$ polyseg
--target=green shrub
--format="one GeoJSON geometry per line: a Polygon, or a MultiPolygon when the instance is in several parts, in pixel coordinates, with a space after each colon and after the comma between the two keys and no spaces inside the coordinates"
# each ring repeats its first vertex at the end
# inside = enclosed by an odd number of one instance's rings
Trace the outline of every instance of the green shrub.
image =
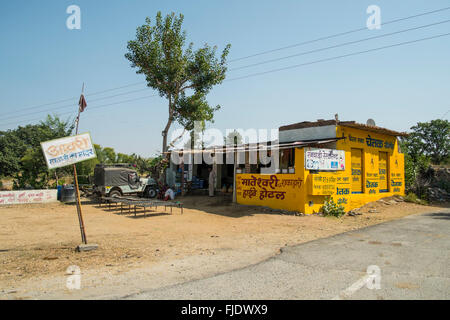
{"type": "Polygon", "coordinates": [[[418,198],[416,194],[412,192],[410,192],[404,197],[404,201],[414,203],[423,205],[427,205],[428,204],[426,200],[418,198]]]}
{"type": "Polygon", "coordinates": [[[415,203],[417,200],[417,196],[413,193],[411,192],[407,194],[404,198],[404,199],[406,202],[410,202],[415,203]]]}
{"type": "Polygon", "coordinates": [[[446,191],[446,192],[450,192],[450,181],[443,180],[439,180],[441,181],[438,181],[437,186],[438,187],[446,191]]]}
{"type": "Polygon", "coordinates": [[[89,176],[85,175],[78,175],[78,183],[81,184],[89,184],[89,176]]]}
{"type": "Polygon", "coordinates": [[[328,197],[325,200],[323,208],[322,206],[322,211],[325,216],[331,216],[340,217],[345,214],[345,208],[340,204],[336,204],[333,199],[334,198],[328,197]]]}

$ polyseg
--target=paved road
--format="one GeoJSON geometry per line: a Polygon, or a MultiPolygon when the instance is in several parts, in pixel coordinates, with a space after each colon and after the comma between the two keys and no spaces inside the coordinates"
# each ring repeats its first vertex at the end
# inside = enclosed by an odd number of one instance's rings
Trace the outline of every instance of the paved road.
{"type": "Polygon", "coordinates": [[[315,241],[292,247],[285,247],[280,255],[255,265],[207,278],[145,292],[125,297],[132,299],[353,299],[450,299],[450,209],[444,212],[409,216],[405,218],[315,241]],[[380,289],[369,289],[361,279],[367,279],[367,268],[370,264],[378,266],[381,272],[380,289]]]}

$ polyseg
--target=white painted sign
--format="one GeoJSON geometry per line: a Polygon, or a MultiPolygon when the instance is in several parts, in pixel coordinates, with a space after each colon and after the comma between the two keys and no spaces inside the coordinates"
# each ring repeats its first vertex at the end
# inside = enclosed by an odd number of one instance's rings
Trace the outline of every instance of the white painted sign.
{"type": "Polygon", "coordinates": [[[91,159],[96,157],[95,149],[92,144],[90,135],[88,132],[74,136],[66,137],[49,141],[43,142],[41,144],[44,153],[48,168],[50,169],[67,166],[75,163],[91,159]]]}
{"type": "Polygon", "coordinates": [[[332,171],[341,170],[345,170],[345,150],[325,149],[312,149],[305,149],[305,169],[310,170],[334,170],[332,171]]]}
{"type": "Polygon", "coordinates": [[[46,189],[47,190],[33,190],[11,191],[0,191],[0,205],[26,204],[35,203],[44,203],[57,201],[57,189],[50,189],[50,190],[46,189]]]}

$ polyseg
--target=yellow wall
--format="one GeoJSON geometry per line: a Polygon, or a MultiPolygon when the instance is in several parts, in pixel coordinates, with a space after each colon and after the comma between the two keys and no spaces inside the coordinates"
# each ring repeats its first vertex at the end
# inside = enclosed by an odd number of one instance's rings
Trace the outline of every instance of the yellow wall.
{"type": "Polygon", "coordinates": [[[404,195],[404,155],[398,152],[398,142],[396,138],[392,136],[375,133],[352,128],[337,126],[337,136],[340,137],[344,136],[348,138],[337,141],[337,149],[346,150],[346,167],[345,174],[351,177],[351,148],[363,149],[363,163],[362,178],[363,186],[361,194],[350,194],[349,196],[341,197],[333,196],[336,200],[341,198],[347,201],[346,208],[348,210],[359,207],[370,201],[374,201],[381,198],[394,195],[404,195]],[[387,152],[388,158],[388,166],[386,174],[388,190],[387,192],[380,192],[380,186],[379,181],[380,177],[379,158],[379,152],[387,152]],[[369,134],[372,139],[383,140],[382,147],[370,146],[366,145],[369,134]]]}
{"type": "Polygon", "coordinates": [[[288,174],[278,174],[274,175],[266,174],[262,175],[258,174],[239,174],[236,179],[237,183],[236,187],[237,201],[243,204],[265,206],[278,209],[283,209],[293,211],[302,211],[302,207],[301,204],[304,203],[304,185],[303,181],[298,179],[296,175],[288,174]],[[243,185],[245,180],[248,182],[247,185],[243,185]],[[271,179],[278,179],[276,181],[271,179]]]}
{"type": "Polygon", "coordinates": [[[304,149],[295,148],[295,174],[236,174],[236,191],[238,203],[250,205],[259,205],[279,209],[302,212],[308,214],[320,211],[326,196],[332,196],[335,201],[341,204],[348,210],[359,207],[368,202],[396,194],[404,196],[404,155],[398,152],[398,143],[396,137],[345,127],[337,126],[337,137],[347,137],[337,141],[336,149],[345,151],[345,170],[337,171],[321,171],[313,174],[304,169],[304,149]],[[352,193],[352,179],[351,148],[362,149],[362,158],[363,168],[361,173],[362,183],[362,192],[357,194],[352,193]],[[380,192],[380,169],[378,163],[380,151],[388,153],[388,171],[386,172],[388,192],[380,192]],[[378,146],[368,146],[366,139],[369,135],[373,139],[379,140],[378,146]]]}

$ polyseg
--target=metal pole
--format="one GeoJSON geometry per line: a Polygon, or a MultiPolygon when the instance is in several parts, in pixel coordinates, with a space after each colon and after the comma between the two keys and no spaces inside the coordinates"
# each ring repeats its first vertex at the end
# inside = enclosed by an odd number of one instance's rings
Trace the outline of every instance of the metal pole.
{"type": "Polygon", "coordinates": [[[236,164],[237,160],[237,156],[236,149],[234,151],[234,160],[233,177],[233,202],[235,203],[237,202],[236,191],[236,171],[237,167],[236,164]]]}
{"type": "Polygon", "coordinates": [[[184,177],[184,159],[182,159],[181,162],[181,195],[184,196],[184,182],[185,184],[184,177]]]}
{"type": "MultiPolygon", "coordinates": [[[[77,165],[73,164],[74,176],[75,187],[77,200],[77,211],[79,222],[82,241],[85,244],[87,244],[87,239],[85,231],[84,223],[82,215],[81,203],[79,189],[76,166],[77,165]]],[[[78,110],[78,115],[76,119],[76,135],[78,134],[78,130],[80,115],[80,107],[78,110]]],[[[83,82],[82,92],[83,94],[84,88],[84,84],[83,82]]]]}
{"type": "Polygon", "coordinates": [[[79,188],[77,176],[76,166],[77,165],[73,164],[74,176],[75,186],[77,201],[77,210],[80,228],[82,241],[85,244],[87,244],[87,241],[82,213],[80,197],[79,192],[79,188]]]}

